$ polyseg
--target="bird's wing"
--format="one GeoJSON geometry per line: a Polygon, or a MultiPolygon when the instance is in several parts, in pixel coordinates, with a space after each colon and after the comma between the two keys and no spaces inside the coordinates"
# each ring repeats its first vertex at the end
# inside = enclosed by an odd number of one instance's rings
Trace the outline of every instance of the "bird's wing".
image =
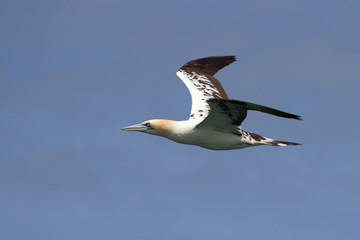
{"type": "Polygon", "coordinates": [[[177,75],[184,83],[189,90],[192,98],[192,103],[191,112],[189,120],[193,119],[197,119],[202,120],[209,114],[210,110],[207,100],[212,99],[228,99],[227,95],[220,83],[213,75],[217,73],[219,70],[237,60],[232,56],[218,56],[216,57],[211,57],[194,60],[187,63],[178,70],[177,75]]]}
{"type": "Polygon", "coordinates": [[[301,117],[293,114],[288,113],[278,110],[264,106],[247,102],[235,100],[221,99],[210,99],[206,101],[209,105],[211,110],[209,115],[200,123],[195,127],[200,128],[215,128],[221,130],[234,132],[241,125],[242,121],[246,118],[248,110],[253,110],[262,112],[285,118],[291,118],[301,120],[301,117]]]}

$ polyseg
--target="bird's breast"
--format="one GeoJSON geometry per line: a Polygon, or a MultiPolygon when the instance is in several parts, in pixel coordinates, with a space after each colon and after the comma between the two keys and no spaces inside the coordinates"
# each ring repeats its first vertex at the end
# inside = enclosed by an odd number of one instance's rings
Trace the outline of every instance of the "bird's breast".
{"type": "Polygon", "coordinates": [[[216,130],[193,129],[192,131],[185,132],[173,135],[169,137],[172,140],[180,143],[199,146],[210,149],[217,150],[226,150],[243,148],[249,146],[243,143],[241,135],[236,134],[228,132],[224,132],[216,130]]]}

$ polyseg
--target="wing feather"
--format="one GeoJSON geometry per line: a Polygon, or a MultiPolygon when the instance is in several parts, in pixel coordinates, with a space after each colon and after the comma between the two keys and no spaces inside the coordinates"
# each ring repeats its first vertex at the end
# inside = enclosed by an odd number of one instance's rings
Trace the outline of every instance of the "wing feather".
{"type": "Polygon", "coordinates": [[[276,109],[252,103],[241,101],[236,100],[220,99],[209,99],[207,101],[211,109],[210,113],[201,123],[196,126],[199,128],[206,128],[208,127],[220,129],[233,132],[237,130],[247,115],[247,110],[253,110],[262,112],[270,114],[281,117],[302,120],[300,116],[281,111],[276,109]]]}
{"type": "Polygon", "coordinates": [[[218,57],[211,57],[194,60],[187,63],[179,69],[177,73],[178,77],[182,80],[187,87],[190,92],[192,99],[192,104],[190,118],[188,119],[197,119],[202,120],[209,114],[210,110],[209,103],[208,105],[207,100],[212,99],[228,99],[228,97],[220,82],[212,75],[216,74],[220,69],[230,64],[236,60],[234,56],[220,56],[218,57]]]}

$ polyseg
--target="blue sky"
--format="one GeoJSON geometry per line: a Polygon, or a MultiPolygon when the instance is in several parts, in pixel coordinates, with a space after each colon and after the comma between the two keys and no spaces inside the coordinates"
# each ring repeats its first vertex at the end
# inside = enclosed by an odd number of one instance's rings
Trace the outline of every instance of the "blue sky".
{"type": "Polygon", "coordinates": [[[360,58],[359,1],[284,1],[111,1],[19,1],[2,1],[0,12],[0,142],[2,146],[0,164],[0,239],[262,239],[359,239],[360,203],[359,147],[360,97],[360,58]],[[154,118],[184,120],[189,116],[191,102],[189,93],[174,72],[191,59],[218,55],[236,55],[239,60],[216,74],[230,98],[253,102],[301,115],[305,121],[290,120],[250,111],[242,129],[278,139],[301,142],[302,146],[281,148],[257,147],[232,151],[212,151],[193,146],[182,145],[154,136],[130,132],[121,132],[122,127],[154,118]]]}

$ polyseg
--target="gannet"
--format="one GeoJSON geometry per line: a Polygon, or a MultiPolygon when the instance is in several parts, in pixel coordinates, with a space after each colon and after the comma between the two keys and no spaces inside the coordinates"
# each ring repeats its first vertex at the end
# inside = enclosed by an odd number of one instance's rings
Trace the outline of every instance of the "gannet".
{"type": "Polygon", "coordinates": [[[299,143],[277,140],[261,136],[257,134],[242,130],[241,124],[246,117],[248,110],[254,110],[270,114],[281,117],[302,120],[300,116],[281,111],[261,105],[243,101],[229,99],[221,84],[214,76],[219,70],[236,61],[235,56],[216,56],[193,60],[188,62],[179,69],[176,74],[183,82],[190,92],[192,100],[192,104],[190,116],[188,120],[178,121],[159,119],[148,120],[142,123],[122,128],[122,130],[129,131],[137,131],[164,137],[179,143],[199,146],[207,149],[218,150],[225,150],[240,149],[252,146],[264,145],[277,146],[299,145],[299,143]]]}

